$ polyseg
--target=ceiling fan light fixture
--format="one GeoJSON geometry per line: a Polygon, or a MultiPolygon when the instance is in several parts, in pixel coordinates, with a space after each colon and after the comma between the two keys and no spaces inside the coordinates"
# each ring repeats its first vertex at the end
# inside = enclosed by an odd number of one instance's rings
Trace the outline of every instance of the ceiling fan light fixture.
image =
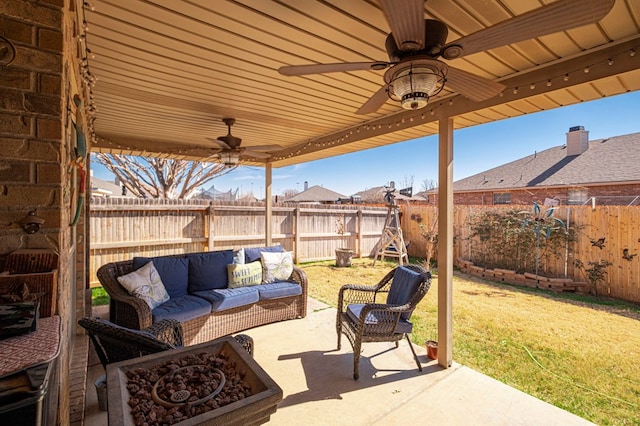
{"type": "Polygon", "coordinates": [[[439,93],[444,88],[447,66],[438,61],[429,59],[423,60],[418,59],[405,64],[401,64],[399,68],[389,70],[385,75],[388,87],[388,93],[391,99],[401,103],[403,109],[414,110],[423,108],[428,105],[429,98],[439,93]]]}
{"type": "Polygon", "coordinates": [[[237,165],[240,159],[240,154],[236,152],[232,152],[228,151],[226,152],[222,152],[219,154],[219,158],[222,163],[226,166],[233,166],[237,165]]]}

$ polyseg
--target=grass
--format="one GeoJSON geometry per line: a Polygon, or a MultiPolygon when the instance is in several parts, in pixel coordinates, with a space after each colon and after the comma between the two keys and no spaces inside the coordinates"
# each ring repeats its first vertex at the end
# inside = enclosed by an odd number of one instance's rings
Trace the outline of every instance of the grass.
{"type": "Polygon", "coordinates": [[[109,296],[103,287],[95,287],[91,289],[92,295],[92,306],[108,305],[109,303],[109,296]]]}
{"type": "MultiPolygon", "coordinates": [[[[456,273],[453,284],[453,357],[456,362],[472,368],[533,396],[601,425],[640,425],[640,306],[588,296],[557,294],[494,283],[456,273]]],[[[311,263],[302,265],[309,278],[309,295],[335,307],[340,285],[348,283],[373,284],[396,264],[377,262],[374,268],[370,259],[353,259],[351,268],[337,268],[333,261],[311,263]]],[[[437,276],[428,294],[413,314],[414,329],[413,340],[422,346],[427,339],[437,340],[437,276]]]]}

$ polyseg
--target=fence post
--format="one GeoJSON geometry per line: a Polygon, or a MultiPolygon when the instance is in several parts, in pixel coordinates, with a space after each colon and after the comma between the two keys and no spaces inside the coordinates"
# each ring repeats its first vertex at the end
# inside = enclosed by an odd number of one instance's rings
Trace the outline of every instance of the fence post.
{"type": "Polygon", "coordinates": [[[362,208],[358,205],[356,213],[356,229],[357,237],[356,235],[357,240],[356,245],[356,257],[361,258],[362,256],[363,233],[362,229],[362,225],[363,217],[362,208]]]}
{"type": "Polygon", "coordinates": [[[204,237],[207,238],[207,243],[208,251],[214,251],[214,237],[213,233],[214,225],[213,227],[214,217],[214,209],[212,204],[210,201],[209,205],[205,211],[206,213],[205,223],[207,224],[204,237]]]}
{"type": "Polygon", "coordinates": [[[299,258],[300,235],[299,230],[300,232],[300,209],[297,205],[293,210],[294,218],[293,224],[294,242],[294,248],[293,246],[294,254],[293,252],[294,259],[294,263],[297,263],[299,258]]]}

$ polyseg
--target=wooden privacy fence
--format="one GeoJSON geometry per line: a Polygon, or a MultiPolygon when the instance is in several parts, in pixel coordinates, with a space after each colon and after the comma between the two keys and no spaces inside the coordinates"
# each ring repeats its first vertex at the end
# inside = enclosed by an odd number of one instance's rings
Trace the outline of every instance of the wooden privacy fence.
{"type": "MultiPolygon", "coordinates": [[[[149,257],[162,255],[257,246],[265,245],[265,203],[237,203],[213,202],[206,200],[151,200],[127,198],[107,198],[93,197],[90,206],[90,282],[92,286],[99,285],[96,275],[97,268],[106,263],[129,259],[135,256],[149,257]]],[[[343,248],[353,250],[355,257],[367,257],[372,255],[382,232],[387,211],[386,207],[374,207],[354,205],[304,206],[293,204],[276,204],[272,211],[272,242],[281,244],[286,250],[292,251],[297,263],[335,258],[335,250],[343,248]]]]}
{"type": "MultiPolygon", "coordinates": [[[[583,271],[575,267],[575,261],[580,260],[586,265],[590,262],[608,261],[612,264],[606,268],[606,277],[603,283],[598,284],[598,293],[629,301],[640,302],[640,208],[624,206],[598,206],[594,208],[585,206],[556,206],[553,216],[576,230],[576,240],[569,243],[560,258],[551,260],[546,266],[546,270],[558,278],[570,277],[577,281],[586,281],[583,271]],[[597,242],[603,238],[603,245],[597,242]]],[[[488,210],[502,212],[507,210],[532,211],[532,205],[518,206],[454,206],[454,259],[469,259],[480,244],[470,238],[470,218],[488,210]]],[[[428,231],[437,218],[437,207],[422,205],[402,205],[402,224],[405,241],[411,241],[408,251],[410,256],[425,258],[425,240],[422,236],[421,224],[428,231]]]]}
{"type": "MultiPolygon", "coordinates": [[[[95,197],[90,201],[90,285],[98,285],[95,270],[104,263],[128,259],[134,256],[150,256],[257,246],[265,244],[265,203],[232,204],[202,200],[166,200],[112,199],[95,197]]],[[[582,271],[575,267],[575,259],[584,262],[604,260],[610,262],[605,281],[598,286],[598,293],[625,300],[640,302],[640,208],[616,206],[558,206],[553,215],[577,230],[577,240],[568,244],[564,254],[546,264],[544,269],[557,277],[568,277],[578,281],[586,281],[582,271]],[[606,240],[602,249],[592,243],[602,238],[606,240]]],[[[272,224],[273,240],[292,252],[297,263],[320,260],[335,259],[335,249],[345,248],[353,250],[355,257],[372,257],[384,226],[387,208],[358,205],[304,206],[292,204],[277,204],[273,209],[272,224]]],[[[410,257],[426,258],[424,231],[436,230],[437,207],[425,205],[401,205],[401,221],[404,238],[410,257]]],[[[469,259],[479,245],[470,238],[470,218],[487,211],[531,210],[533,206],[456,206],[454,210],[454,259],[469,259]]]]}

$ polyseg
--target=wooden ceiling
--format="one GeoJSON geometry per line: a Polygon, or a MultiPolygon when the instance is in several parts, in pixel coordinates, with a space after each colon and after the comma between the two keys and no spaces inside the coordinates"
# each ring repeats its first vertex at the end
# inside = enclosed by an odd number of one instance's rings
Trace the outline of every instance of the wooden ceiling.
{"type": "MultiPolygon", "coordinates": [[[[95,112],[93,151],[193,159],[209,158],[215,144],[207,139],[227,134],[222,117],[236,118],[232,134],[243,139],[242,147],[279,144],[270,161],[275,168],[381,146],[437,133],[439,117],[454,116],[455,128],[467,127],[640,89],[640,0],[616,0],[611,12],[597,23],[447,61],[448,65],[506,84],[503,94],[483,102],[474,102],[446,88],[423,109],[409,112],[390,100],[375,113],[360,116],[355,112],[382,84],[383,71],[359,71],[291,77],[278,74],[279,66],[315,63],[388,61],[384,46],[389,26],[376,0],[184,0],[88,0],[83,10],[86,23],[87,70],[98,79],[92,89],[95,112]]],[[[428,0],[425,4],[425,18],[438,19],[449,25],[448,42],[546,4],[548,0],[428,0]]],[[[266,160],[252,160],[243,164],[260,165],[266,160]]]]}

